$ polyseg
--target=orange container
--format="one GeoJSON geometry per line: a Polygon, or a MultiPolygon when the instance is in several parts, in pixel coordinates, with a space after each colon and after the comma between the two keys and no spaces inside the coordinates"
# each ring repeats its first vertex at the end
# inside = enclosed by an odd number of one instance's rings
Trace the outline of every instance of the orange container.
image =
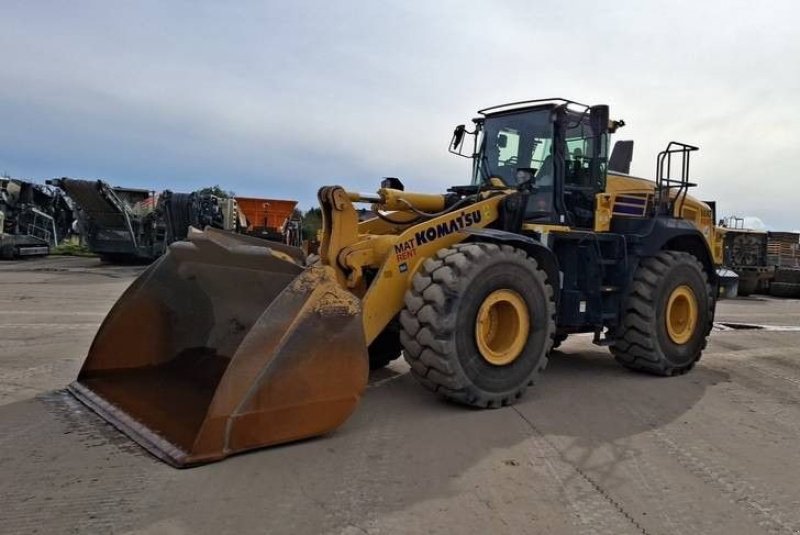
{"type": "Polygon", "coordinates": [[[255,228],[266,228],[278,231],[282,230],[285,222],[291,215],[298,201],[261,198],[241,197],[235,197],[239,210],[245,215],[248,225],[248,231],[252,231],[255,228]]]}

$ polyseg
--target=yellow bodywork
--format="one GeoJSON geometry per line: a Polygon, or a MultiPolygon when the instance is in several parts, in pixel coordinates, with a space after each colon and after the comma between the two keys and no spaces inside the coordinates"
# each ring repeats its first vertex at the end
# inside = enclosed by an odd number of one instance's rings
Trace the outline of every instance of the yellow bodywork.
{"type": "MultiPolygon", "coordinates": [[[[334,268],[340,283],[362,300],[364,331],[367,343],[371,343],[402,308],[404,297],[418,268],[428,258],[435,256],[436,252],[466,239],[467,235],[462,231],[468,227],[483,228],[497,220],[500,201],[515,189],[496,189],[485,192],[482,199],[462,209],[449,212],[419,223],[419,212],[438,213],[445,210],[445,196],[408,192],[386,188],[380,189],[376,195],[363,195],[335,187],[321,189],[319,196],[323,214],[320,254],[323,263],[334,268]],[[353,202],[372,203],[375,209],[387,212],[385,217],[359,222],[353,202]]],[[[622,175],[608,174],[606,192],[596,195],[595,232],[609,232],[612,218],[624,215],[618,211],[628,206],[627,217],[631,217],[630,208],[641,207],[641,217],[648,217],[646,207],[652,202],[656,185],[653,181],[622,175]]],[[[716,264],[722,263],[722,248],[721,235],[714,225],[712,210],[707,204],[687,195],[683,203],[676,203],[675,216],[691,221],[706,238],[716,264]]],[[[523,230],[545,235],[549,232],[571,232],[570,226],[528,223],[523,225],[523,230]]]]}
{"type": "Polygon", "coordinates": [[[386,188],[379,190],[376,204],[381,210],[396,209],[387,215],[393,222],[376,218],[359,223],[352,202],[370,202],[376,200],[371,197],[347,192],[337,186],[320,190],[320,201],[323,211],[322,240],[319,253],[322,261],[335,269],[341,283],[362,300],[364,331],[367,343],[371,343],[402,308],[405,294],[417,269],[428,258],[434,257],[438,250],[463,241],[468,236],[461,231],[467,228],[483,228],[497,220],[500,201],[514,190],[495,191],[461,210],[456,210],[417,224],[412,223],[417,216],[411,209],[426,211],[444,209],[444,197],[404,192],[386,188]],[[367,284],[367,272],[371,272],[372,282],[367,284]]]}
{"type": "MultiPolygon", "coordinates": [[[[648,202],[652,204],[656,186],[655,181],[624,175],[609,173],[607,177],[606,190],[596,196],[595,225],[593,229],[597,232],[606,232],[610,230],[611,222],[615,215],[620,216],[624,214],[614,211],[625,207],[629,209],[639,205],[625,201],[638,196],[646,202],[641,205],[642,210],[641,217],[646,217],[645,208],[648,202]]],[[[682,203],[675,203],[675,209],[674,216],[692,222],[703,235],[709,245],[715,265],[721,265],[723,260],[722,239],[721,233],[715,225],[713,211],[709,205],[687,194],[682,203]]],[[[630,212],[626,212],[625,217],[631,217],[630,212]]]]}

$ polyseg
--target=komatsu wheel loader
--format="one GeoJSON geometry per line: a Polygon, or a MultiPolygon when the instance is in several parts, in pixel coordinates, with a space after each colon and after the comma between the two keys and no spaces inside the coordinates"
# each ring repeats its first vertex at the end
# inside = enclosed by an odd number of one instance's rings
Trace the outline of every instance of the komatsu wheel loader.
{"type": "Polygon", "coordinates": [[[595,343],[607,345],[618,362],[629,369],[667,376],[688,372],[699,359],[711,329],[717,292],[715,268],[722,256],[711,207],[689,196],[689,155],[697,147],[673,142],[658,156],[655,182],[627,175],[633,142],[620,142],[608,158],[609,135],[624,123],[610,120],[608,106],[587,106],[559,98],[515,103],[482,110],[471,128],[457,126],[449,150],[472,159],[472,182],[436,195],[406,192],[398,179],[385,179],[377,194],[362,195],[339,187],[323,187],[318,194],[323,216],[319,259],[309,265],[298,249],[209,228],[191,232],[187,241],[176,242],[130,286],[103,322],[77,380],[69,387],[77,397],[159,457],[177,467],[215,461],[237,452],[323,434],[342,424],[354,410],[366,384],[369,368],[382,366],[403,354],[414,376],[426,389],[465,405],[492,408],[515,403],[545,367],[551,348],[572,333],[594,333],[595,343]],[[360,223],[353,203],[371,203],[379,216],[360,223]]]}

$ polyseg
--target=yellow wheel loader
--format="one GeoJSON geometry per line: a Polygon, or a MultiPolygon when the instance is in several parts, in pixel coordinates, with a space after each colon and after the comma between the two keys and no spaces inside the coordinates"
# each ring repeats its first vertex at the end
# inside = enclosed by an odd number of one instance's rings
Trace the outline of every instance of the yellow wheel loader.
{"type": "Polygon", "coordinates": [[[104,320],[77,380],[69,388],[78,398],[163,460],[180,467],[218,460],[241,451],[325,434],[343,423],[354,410],[365,387],[369,368],[381,367],[403,354],[414,376],[426,389],[465,405],[492,408],[514,403],[545,367],[551,348],[572,333],[594,333],[595,343],[609,345],[614,358],[630,369],[668,376],[687,372],[699,359],[712,325],[721,250],[710,206],[689,197],[689,155],[696,147],[673,142],[658,156],[655,182],[628,175],[633,142],[619,142],[609,158],[609,135],[624,123],[609,120],[608,106],[588,106],[559,98],[514,103],[482,110],[469,129],[460,124],[454,131],[449,150],[472,160],[472,182],[437,195],[406,192],[399,179],[386,178],[376,194],[358,194],[334,185],[318,191],[323,217],[319,258],[309,265],[299,249],[212,229],[190,232],[187,241],[175,243],[131,285],[104,320]],[[378,217],[360,223],[354,203],[371,203],[378,217]]]}

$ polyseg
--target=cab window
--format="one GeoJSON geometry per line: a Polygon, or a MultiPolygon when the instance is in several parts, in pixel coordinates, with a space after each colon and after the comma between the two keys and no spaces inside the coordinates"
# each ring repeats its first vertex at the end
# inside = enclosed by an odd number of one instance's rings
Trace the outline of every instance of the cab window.
{"type": "Polygon", "coordinates": [[[515,185],[532,178],[537,183],[552,185],[553,181],[552,148],[553,129],[549,110],[538,110],[529,112],[488,117],[485,123],[480,157],[476,168],[475,183],[485,182],[491,177],[499,178],[508,185],[515,185]]]}
{"type": "Polygon", "coordinates": [[[607,162],[605,145],[607,135],[596,136],[592,133],[588,117],[587,117],[568,124],[566,132],[565,163],[565,187],[591,188],[600,190],[604,187],[603,180],[605,176],[607,162]],[[601,143],[600,150],[596,150],[596,143],[601,143]],[[593,164],[597,165],[596,169],[591,168],[593,164]],[[597,157],[597,162],[593,161],[597,157]]]}

